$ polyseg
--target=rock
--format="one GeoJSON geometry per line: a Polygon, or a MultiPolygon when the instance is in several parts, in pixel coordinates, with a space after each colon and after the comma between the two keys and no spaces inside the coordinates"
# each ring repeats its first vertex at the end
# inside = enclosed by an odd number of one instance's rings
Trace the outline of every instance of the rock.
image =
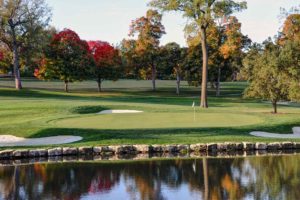
{"type": "Polygon", "coordinates": [[[100,155],[102,151],[102,147],[93,147],[93,151],[94,155],[100,155]]]}
{"type": "Polygon", "coordinates": [[[210,143],[208,144],[207,145],[207,150],[210,151],[217,151],[218,148],[216,147],[218,147],[216,143],[210,143]]]}
{"type": "Polygon", "coordinates": [[[246,151],[252,151],[256,149],[256,148],[255,145],[256,147],[255,143],[245,142],[243,142],[243,149],[246,151]]]}
{"type": "Polygon", "coordinates": [[[116,154],[136,154],[137,152],[137,150],[134,146],[130,145],[123,145],[118,147],[116,152],[118,153],[116,154]]]}
{"type": "Polygon", "coordinates": [[[93,155],[93,147],[79,147],[78,150],[79,154],[82,155],[93,155]]]}
{"type": "Polygon", "coordinates": [[[295,147],[294,143],[290,142],[284,142],[281,144],[282,148],[282,149],[287,150],[295,149],[295,147]]]}
{"type": "Polygon", "coordinates": [[[265,143],[258,143],[260,142],[256,143],[255,148],[257,150],[266,150],[267,148],[267,144],[265,143]]]}
{"type": "Polygon", "coordinates": [[[240,143],[234,143],[228,142],[224,144],[228,145],[227,146],[227,151],[231,152],[234,151],[239,150],[238,148],[237,150],[237,145],[240,149],[241,148],[240,145],[240,143]]]}
{"type": "Polygon", "coordinates": [[[218,143],[217,145],[217,149],[219,152],[226,151],[227,151],[227,144],[223,143],[218,143]]]}
{"type": "Polygon", "coordinates": [[[78,155],[78,148],[74,147],[66,147],[62,149],[62,154],[67,156],[72,155],[78,155]]]}
{"type": "Polygon", "coordinates": [[[295,149],[300,149],[300,143],[298,142],[294,142],[294,145],[295,149]]]}
{"type": "Polygon", "coordinates": [[[207,151],[207,144],[193,144],[195,145],[190,145],[190,150],[196,152],[200,152],[207,151]]]}
{"type": "Polygon", "coordinates": [[[137,151],[141,153],[146,153],[151,152],[152,146],[146,145],[134,145],[134,147],[136,150],[137,151]]]}
{"type": "Polygon", "coordinates": [[[177,148],[178,152],[181,153],[185,154],[190,152],[190,145],[178,145],[177,148]]]}
{"type": "Polygon", "coordinates": [[[29,156],[29,150],[15,150],[13,153],[13,157],[16,158],[28,158],[29,156]]]}
{"type": "Polygon", "coordinates": [[[102,146],[101,149],[101,153],[106,154],[107,153],[114,154],[116,151],[116,147],[114,146],[102,146]]]}
{"type": "Polygon", "coordinates": [[[167,145],[166,147],[166,151],[163,152],[166,152],[174,153],[178,152],[177,145],[167,145]]]}
{"type": "Polygon", "coordinates": [[[267,145],[267,149],[270,150],[277,150],[282,149],[282,147],[280,143],[278,142],[273,142],[275,143],[270,143],[267,145]]]}
{"type": "Polygon", "coordinates": [[[160,152],[164,152],[165,149],[166,148],[160,145],[153,145],[152,147],[152,151],[155,153],[160,152]]]}
{"type": "Polygon", "coordinates": [[[29,150],[29,157],[47,157],[48,155],[48,151],[45,149],[37,149],[35,150],[29,150]]]}
{"type": "Polygon", "coordinates": [[[0,151],[0,159],[11,159],[13,155],[13,152],[15,151],[11,150],[2,150],[4,151],[0,151]]]}
{"type": "Polygon", "coordinates": [[[48,155],[49,157],[62,156],[62,152],[63,154],[62,150],[63,149],[59,147],[59,148],[48,149],[48,155]]]}
{"type": "Polygon", "coordinates": [[[116,154],[137,154],[138,152],[136,147],[132,145],[122,145],[120,146],[111,146],[104,148],[103,148],[100,150],[104,153],[110,152],[114,152],[116,154]]]}
{"type": "Polygon", "coordinates": [[[234,144],[235,146],[235,150],[240,151],[242,151],[244,146],[243,147],[243,143],[242,142],[239,142],[234,144]]]}

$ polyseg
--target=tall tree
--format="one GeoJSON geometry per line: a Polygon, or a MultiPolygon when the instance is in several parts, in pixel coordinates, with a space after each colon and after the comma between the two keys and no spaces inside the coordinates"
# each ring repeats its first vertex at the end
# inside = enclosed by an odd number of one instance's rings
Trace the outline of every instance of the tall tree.
{"type": "Polygon", "coordinates": [[[158,11],[154,10],[148,10],[145,16],[139,18],[133,21],[130,27],[130,36],[134,36],[137,35],[137,38],[135,46],[136,47],[135,51],[139,58],[140,65],[147,68],[151,68],[152,88],[155,92],[156,88],[157,68],[157,62],[159,55],[158,53],[159,51],[160,38],[165,34],[165,29],[161,22],[162,20],[162,15],[158,11]]]}
{"type": "Polygon", "coordinates": [[[81,81],[87,78],[91,73],[91,69],[93,65],[93,60],[92,56],[89,52],[89,47],[87,42],[80,39],[80,38],[73,30],[66,29],[54,35],[48,47],[45,52],[45,56],[42,60],[40,68],[35,70],[35,77],[42,79],[59,79],[64,81],[65,85],[65,91],[68,92],[69,91],[68,84],[75,81],[81,81]]]}
{"type": "Polygon", "coordinates": [[[232,0],[151,0],[150,5],[159,9],[163,11],[179,11],[183,12],[183,15],[189,19],[186,30],[192,30],[193,34],[197,35],[200,39],[202,46],[202,54],[203,58],[202,60],[203,64],[202,69],[202,81],[201,102],[200,106],[204,108],[208,108],[207,95],[208,64],[208,59],[207,36],[207,28],[210,26],[211,22],[218,18],[231,15],[234,11],[240,11],[246,8],[246,2],[236,2],[232,0]]]}
{"type": "Polygon", "coordinates": [[[132,78],[138,78],[138,69],[139,71],[138,62],[138,57],[135,50],[136,48],[136,40],[132,39],[126,40],[125,38],[121,43],[119,47],[121,55],[123,65],[125,68],[125,77],[132,78]]]}
{"type": "Polygon", "coordinates": [[[5,44],[10,48],[13,53],[14,72],[16,89],[22,89],[20,74],[20,56],[21,48],[24,47],[25,41],[38,36],[38,32],[48,25],[50,17],[50,12],[49,8],[44,0],[0,0],[0,41],[5,44]]]}
{"type": "Polygon", "coordinates": [[[242,25],[235,16],[230,16],[227,20],[223,30],[221,28],[222,35],[221,39],[219,44],[220,44],[219,50],[221,55],[223,59],[222,64],[218,67],[217,90],[217,96],[221,95],[220,94],[220,81],[222,68],[226,68],[226,65],[231,65],[227,67],[232,70],[231,71],[232,80],[236,80],[236,75],[239,70],[240,72],[240,69],[242,65],[242,58],[244,57],[244,53],[243,50],[247,48],[251,43],[251,40],[246,36],[242,34],[241,29],[242,25]]]}
{"type": "Polygon", "coordinates": [[[110,43],[99,41],[89,41],[88,43],[90,50],[90,51],[93,56],[95,64],[95,69],[93,70],[93,74],[95,74],[97,83],[98,85],[98,91],[100,92],[102,91],[102,87],[101,87],[103,80],[114,80],[114,81],[118,79],[120,75],[121,58],[119,54],[119,51],[109,44],[110,43]]]}

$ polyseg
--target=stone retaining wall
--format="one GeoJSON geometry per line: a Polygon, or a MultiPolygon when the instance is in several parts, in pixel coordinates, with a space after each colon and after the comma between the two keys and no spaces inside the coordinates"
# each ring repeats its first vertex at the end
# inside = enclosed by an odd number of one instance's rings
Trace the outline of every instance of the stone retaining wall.
{"type": "Polygon", "coordinates": [[[39,158],[46,157],[69,156],[97,156],[102,155],[102,156],[125,155],[135,155],[149,153],[153,154],[158,153],[179,153],[183,154],[190,153],[200,153],[208,154],[217,152],[218,153],[229,153],[239,151],[253,151],[257,150],[262,151],[269,151],[292,150],[300,150],[300,143],[290,142],[260,143],[262,142],[254,143],[246,142],[236,143],[226,142],[224,143],[216,143],[185,145],[124,145],[112,146],[78,147],[58,147],[56,148],[28,150],[29,149],[15,150],[4,150],[0,151],[0,160],[7,160],[25,158],[39,158]]]}

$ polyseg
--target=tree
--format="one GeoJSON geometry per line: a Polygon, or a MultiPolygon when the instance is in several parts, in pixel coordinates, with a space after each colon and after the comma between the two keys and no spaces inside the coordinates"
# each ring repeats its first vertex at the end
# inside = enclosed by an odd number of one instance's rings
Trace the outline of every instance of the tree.
{"type": "Polygon", "coordinates": [[[40,68],[35,70],[35,76],[41,79],[59,79],[64,81],[65,85],[65,91],[68,92],[68,83],[76,81],[81,81],[85,79],[90,75],[93,64],[93,60],[92,56],[89,52],[89,47],[87,42],[80,39],[80,38],[73,30],[66,29],[58,33],[53,36],[51,42],[47,48],[45,52],[45,57],[42,59],[40,68]]]}
{"type": "Polygon", "coordinates": [[[184,60],[186,56],[186,50],[185,48],[181,48],[177,43],[169,43],[162,47],[161,48],[161,55],[162,59],[161,64],[162,62],[165,66],[165,70],[166,68],[168,72],[168,74],[175,74],[176,80],[176,94],[179,95],[180,93],[180,84],[182,79],[184,68],[184,60]]]}
{"type": "Polygon", "coordinates": [[[118,79],[120,74],[121,59],[119,55],[119,51],[109,44],[110,43],[99,41],[89,41],[88,43],[90,51],[93,56],[95,64],[95,68],[94,73],[95,74],[98,86],[98,90],[100,93],[102,89],[101,85],[104,79],[105,80],[114,80],[114,81],[118,79]]]}
{"type": "Polygon", "coordinates": [[[20,57],[21,49],[24,45],[26,40],[37,37],[37,33],[43,28],[47,26],[50,18],[50,12],[48,7],[44,0],[2,0],[0,3],[0,41],[5,44],[10,48],[13,53],[14,73],[15,79],[16,89],[22,89],[20,74],[20,57]]]}
{"type": "Polygon", "coordinates": [[[286,19],[284,23],[282,32],[280,34],[278,40],[279,44],[281,45],[285,44],[286,41],[291,41],[300,42],[300,14],[290,14],[286,19]]]}
{"type": "Polygon", "coordinates": [[[231,74],[234,78],[231,80],[236,80],[235,74],[236,74],[238,70],[239,72],[242,65],[242,59],[244,55],[243,49],[247,48],[251,43],[251,41],[248,37],[243,35],[241,31],[241,27],[242,25],[238,20],[235,16],[228,17],[227,22],[223,29],[221,29],[222,33],[219,50],[223,60],[222,64],[218,67],[217,90],[217,96],[221,95],[220,94],[220,81],[222,68],[226,68],[226,65],[231,65],[227,67],[232,70],[231,74]]]}
{"type": "Polygon", "coordinates": [[[208,59],[207,36],[207,28],[210,26],[211,22],[218,18],[231,15],[234,11],[240,11],[246,8],[246,2],[236,2],[232,0],[151,0],[150,5],[163,11],[180,11],[184,13],[182,14],[190,20],[186,27],[186,30],[200,39],[202,47],[202,66],[202,79],[201,102],[200,106],[204,108],[208,108],[207,95],[208,64],[208,59]]]}
{"type": "Polygon", "coordinates": [[[257,59],[259,55],[263,53],[263,48],[261,44],[255,43],[250,46],[248,51],[242,61],[242,68],[240,72],[241,79],[244,80],[250,80],[250,78],[254,76],[252,72],[255,70],[253,70],[256,65],[256,57],[257,59]]]}
{"type": "Polygon", "coordinates": [[[42,28],[37,30],[35,34],[35,37],[25,39],[23,45],[20,49],[20,74],[26,76],[31,76],[34,74],[34,70],[39,67],[40,61],[43,57],[43,53],[47,47],[47,46],[51,41],[52,36],[57,33],[57,30],[53,27],[48,27],[50,28],[42,29],[42,28]]]}
{"type": "Polygon", "coordinates": [[[145,16],[137,19],[133,21],[130,27],[130,36],[134,36],[137,35],[137,38],[135,46],[135,52],[138,57],[139,65],[145,68],[151,68],[152,88],[154,92],[156,90],[157,64],[159,48],[160,39],[165,33],[165,29],[161,22],[162,20],[162,15],[155,10],[148,10],[145,16]]]}
{"type": "Polygon", "coordinates": [[[135,51],[136,47],[136,40],[131,39],[129,40],[123,39],[119,47],[122,61],[123,65],[125,68],[125,76],[129,78],[138,78],[138,69],[139,71],[138,62],[138,56],[135,51]]]}
{"type": "Polygon", "coordinates": [[[299,65],[300,55],[299,51],[300,49],[300,44],[291,42],[287,43],[284,47],[277,45],[270,41],[266,41],[264,49],[262,53],[255,54],[255,65],[252,65],[253,69],[249,77],[250,84],[245,93],[245,97],[251,97],[260,98],[271,101],[273,106],[273,113],[277,114],[277,105],[278,101],[285,100],[299,100],[299,94],[300,90],[299,87],[300,63],[299,65]]]}

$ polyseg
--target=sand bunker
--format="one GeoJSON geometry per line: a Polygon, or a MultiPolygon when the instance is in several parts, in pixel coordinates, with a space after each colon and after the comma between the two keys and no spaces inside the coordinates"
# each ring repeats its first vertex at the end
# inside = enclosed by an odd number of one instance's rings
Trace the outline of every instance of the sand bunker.
{"type": "Polygon", "coordinates": [[[133,113],[143,113],[143,111],[133,110],[105,110],[98,113],[99,114],[123,114],[130,113],[128,114],[133,113]]]}
{"type": "Polygon", "coordinates": [[[251,135],[259,137],[273,138],[288,139],[300,139],[300,127],[294,127],[293,129],[293,133],[291,134],[283,134],[271,133],[258,131],[252,132],[249,134],[251,135]]]}
{"type": "Polygon", "coordinates": [[[50,145],[54,145],[71,143],[82,140],[84,138],[77,136],[56,136],[52,137],[36,138],[23,138],[10,135],[0,135],[0,147],[19,146],[33,146],[50,145]]]}

